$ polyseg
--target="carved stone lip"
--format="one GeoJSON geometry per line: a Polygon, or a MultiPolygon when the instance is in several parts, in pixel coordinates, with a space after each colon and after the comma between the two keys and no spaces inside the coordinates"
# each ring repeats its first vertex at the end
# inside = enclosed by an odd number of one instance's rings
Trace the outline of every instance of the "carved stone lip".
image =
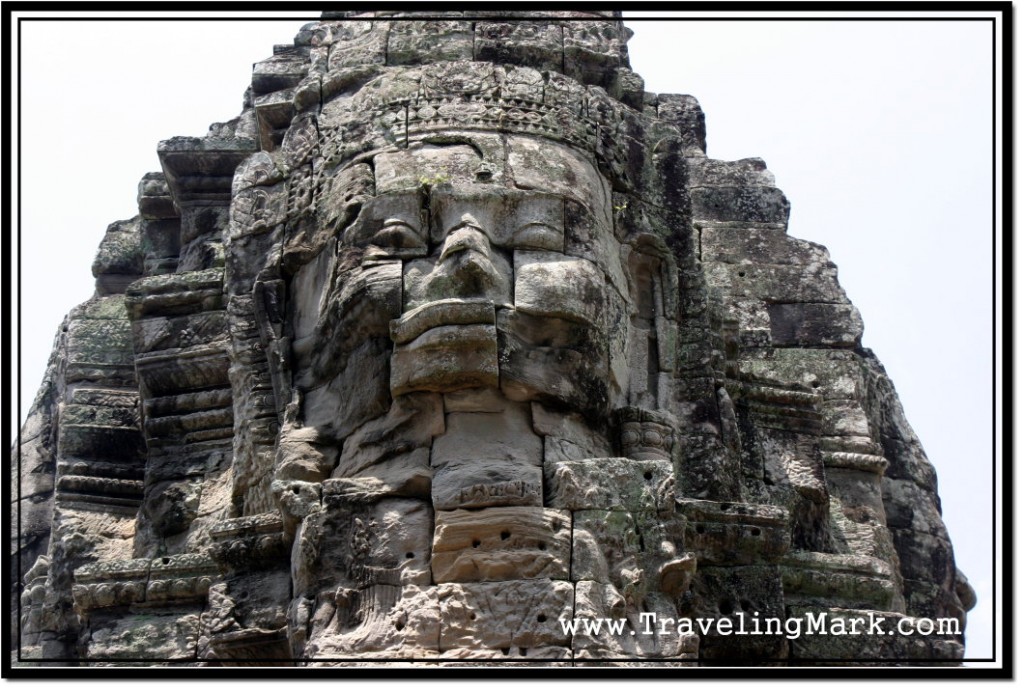
{"type": "Polygon", "coordinates": [[[432,328],[448,325],[495,324],[495,304],[492,300],[452,298],[434,301],[408,311],[400,317],[390,322],[391,339],[398,345],[408,343],[432,328]]]}
{"type": "Polygon", "coordinates": [[[394,346],[391,362],[391,396],[398,396],[415,391],[449,392],[467,388],[499,388],[499,372],[497,346],[497,332],[494,324],[472,324],[446,325],[432,327],[411,342],[394,346]]]}

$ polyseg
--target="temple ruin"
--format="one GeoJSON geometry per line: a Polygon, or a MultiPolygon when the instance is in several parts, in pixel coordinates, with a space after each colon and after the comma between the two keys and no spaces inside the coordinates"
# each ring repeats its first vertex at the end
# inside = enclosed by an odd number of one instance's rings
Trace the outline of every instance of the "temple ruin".
{"type": "Polygon", "coordinates": [[[939,511],[936,477],[880,363],[861,343],[862,324],[824,247],[786,235],[789,203],[760,159],[709,160],[703,112],[693,96],[649,93],[628,64],[627,30],[616,12],[327,12],[255,66],[240,115],[199,137],[174,137],[158,144],[161,169],[139,182],[137,217],[110,225],[93,264],[97,292],[67,316],[14,455],[19,535],[12,535],[16,664],[180,664],[197,666],[720,665],[956,661],[963,657],[963,635],[738,635],[651,627],[651,622],[725,618],[749,629],[758,618],[925,619],[963,621],[975,595],[958,570],[939,511]],[[624,630],[587,628],[584,620],[627,620],[624,630]]]}

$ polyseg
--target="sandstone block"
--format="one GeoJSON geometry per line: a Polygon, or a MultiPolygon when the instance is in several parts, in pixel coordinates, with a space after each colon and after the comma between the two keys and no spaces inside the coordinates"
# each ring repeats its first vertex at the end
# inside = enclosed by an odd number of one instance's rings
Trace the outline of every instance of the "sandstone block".
{"type": "Polygon", "coordinates": [[[596,634],[579,627],[572,641],[575,659],[596,660],[603,658],[659,658],[694,659],[700,642],[697,634],[680,634],[673,627],[666,635],[654,621],[677,619],[675,608],[668,599],[653,598],[643,603],[630,602],[613,585],[581,579],[576,585],[576,603],[574,615],[578,621],[626,620],[622,632],[614,632],[603,626],[596,634]],[[652,621],[641,619],[640,612],[656,615],[652,621]]]}
{"type": "Polygon", "coordinates": [[[551,580],[528,580],[472,584],[444,584],[437,587],[442,621],[440,643],[441,651],[457,648],[493,649],[502,650],[517,647],[568,646],[570,638],[562,629],[559,620],[570,619],[573,612],[574,588],[570,582],[551,580]]]}
{"type": "Polygon", "coordinates": [[[444,431],[443,403],[440,394],[416,393],[395,398],[387,415],[364,424],[345,439],[337,465],[334,470],[333,477],[347,477],[363,474],[373,475],[379,463],[394,466],[405,464],[411,468],[420,466],[429,467],[429,448],[432,438],[444,431]]]}
{"type": "Polygon", "coordinates": [[[448,392],[465,388],[496,387],[498,383],[497,337],[493,326],[475,324],[467,326],[440,326],[428,331],[409,343],[395,347],[391,367],[391,394],[397,396],[414,391],[448,392]]]}
{"type": "Polygon", "coordinates": [[[199,634],[199,611],[194,609],[173,609],[157,612],[137,611],[126,616],[98,617],[91,622],[86,645],[89,656],[102,659],[114,659],[123,658],[131,660],[144,659],[156,661],[194,661],[199,634]]]}
{"type": "Polygon", "coordinates": [[[542,470],[539,466],[516,461],[499,459],[495,460],[476,460],[451,462],[435,469],[431,489],[431,495],[435,511],[501,506],[542,506],[542,470]]]}
{"type": "Polygon", "coordinates": [[[569,574],[570,537],[571,521],[569,512],[535,507],[492,507],[474,511],[437,511],[431,565],[434,583],[453,582],[501,581],[542,578],[567,579],[569,574]]]}
{"type": "Polygon", "coordinates": [[[532,405],[532,420],[534,430],[544,436],[544,460],[546,464],[562,461],[579,460],[590,458],[608,457],[612,455],[611,445],[607,437],[598,430],[593,429],[581,416],[574,414],[562,414],[548,410],[535,401],[532,405]]]}
{"type": "Polygon", "coordinates": [[[622,458],[592,458],[579,460],[545,462],[546,503],[555,507],[575,510],[592,509],[664,512],[670,510],[674,500],[673,489],[674,481],[671,462],[655,460],[639,461],[622,458]]]}

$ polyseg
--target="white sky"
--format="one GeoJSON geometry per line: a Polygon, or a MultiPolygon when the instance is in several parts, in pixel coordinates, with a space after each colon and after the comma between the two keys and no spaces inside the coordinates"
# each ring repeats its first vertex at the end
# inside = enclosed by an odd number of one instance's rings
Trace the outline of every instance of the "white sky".
{"type": "MultiPolygon", "coordinates": [[[[938,473],[943,510],[960,566],[978,592],[980,602],[969,618],[968,657],[991,656],[992,588],[993,261],[992,178],[992,25],[979,22],[705,21],[697,22],[627,22],[636,33],[629,45],[633,69],[646,79],[647,91],[694,94],[707,115],[708,155],[718,159],[763,158],[792,203],[790,234],[827,245],[846,291],[865,319],[864,345],[876,352],[894,381],[908,417],[938,473]]],[[[296,20],[275,22],[26,22],[21,25],[21,293],[22,419],[43,374],[55,332],[66,312],[93,294],[91,263],[108,223],[136,214],[136,185],[145,172],[159,170],[156,142],[178,135],[204,135],[210,123],[237,116],[254,62],[271,56],[273,44],[290,43],[307,15],[292,13],[296,20]]],[[[16,410],[7,424],[15,429],[16,410]]]]}

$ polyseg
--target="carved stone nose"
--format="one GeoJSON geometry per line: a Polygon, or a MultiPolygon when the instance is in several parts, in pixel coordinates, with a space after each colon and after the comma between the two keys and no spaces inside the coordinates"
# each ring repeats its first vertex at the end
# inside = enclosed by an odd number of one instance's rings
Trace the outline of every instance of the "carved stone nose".
{"type": "Polygon", "coordinates": [[[427,278],[427,299],[460,298],[484,298],[500,304],[511,301],[511,286],[512,272],[507,260],[493,248],[489,238],[478,221],[471,214],[464,214],[456,227],[448,232],[435,265],[427,278]]]}
{"type": "Polygon", "coordinates": [[[471,214],[463,214],[460,225],[448,233],[442,248],[439,261],[443,262],[450,257],[462,251],[475,251],[487,258],[490,254],[490,241],[480,225],[471,214]]]}
{"type": "Polygon", "coordinates": [[[483,299],[498,304],[511,304],[513,271],[508,259],[493,246],[482,226],[472,215],[466,213],[447,233],[437,255],[408,262],[403,273],[404,305],[406,310],[440,300],[453,299],[483,299]]]}

